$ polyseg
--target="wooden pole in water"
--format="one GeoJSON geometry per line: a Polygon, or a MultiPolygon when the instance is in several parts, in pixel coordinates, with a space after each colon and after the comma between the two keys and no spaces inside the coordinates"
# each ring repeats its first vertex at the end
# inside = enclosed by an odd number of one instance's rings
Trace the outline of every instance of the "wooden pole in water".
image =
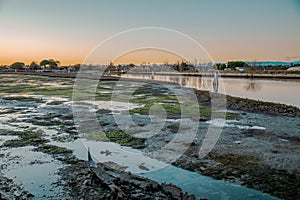
{"type": "Polygon", "coordinates": [[[213,87],[214,92],[217,93],[218,91],[218,73],[217,70],[214,74],[213,87]]]}

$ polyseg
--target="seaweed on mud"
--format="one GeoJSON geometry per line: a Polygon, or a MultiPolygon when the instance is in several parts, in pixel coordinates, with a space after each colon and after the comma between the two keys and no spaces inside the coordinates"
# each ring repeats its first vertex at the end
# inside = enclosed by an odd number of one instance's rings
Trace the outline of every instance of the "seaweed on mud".
{"type": "Polygon", "coordinates": [[[95,96],[95,100],[100,101],[107,101],[111,100],[112,96],[112,94],[108,93],[96,93],[95,96]]]}
{"type": "Polygon", "coordinates": [[[13,100],[23,102],[32,102],[41,103],[45,101],[41,98],[37,98],[24,96],[6,96],[8,97],[3,97],[4,100],[8,100],[12,101],[13,100]]]}
{"type": "Polygon", "coordinates": [[[138,138],[130,135],[122,131],[107,131],[109,132],[105,132],[106,137],[108,137],[111,142],[115,142],[121,145],[126,146],[130,146],[134,148],[144,148],[145,146],[145,139],[143,138],[138,138]]]}
{"type": "Polygon", "coordinates": [[[54,136],[51,138],[55,141],[60,142],[69,142],[79,139],[79,136],[77,135],[64,135],[62,136],[54,136]]]}
{"type": "Polygon", "coordinates": [[[19,147],[32,145],[33,146],[37,146],[45,143],[49,141],[43,138],[42,137],[43,134],[41,132],[28,130],[26,131],[8,131],[3,133],[6,135],[14,135],[19,137],[20,139],[9,140],[4,142],[3,146],[6,147],[19,147]]]}
{"type": "Polygon", "coordinates": [[[19,111],[23,109],[13,108],[9,108],[7,109],[2,109],[0,110],[0,114],[4,115],[5,114],[10,114],[19,112],[19,111]]]}
{"type": "Polygon", "coordinates": [[[58,157],[57,159],[67,164],[75,165],[76,164],[81,161],[74,156],[66,156],[64,157],[58,157]]]}
{"type": "Polygon", "coordinates": [[[64,101],[50,101],[52,102],[48,102],[47,105],[60,105],[66,102],[64,101]]]}
{"type": "Polygon", "coordinates": [[[69,149],[48,144],[43,144],[33,150],[36,151],[42,152],[44,153],[57,155],[60,154],[71,154],[73,151],[69,149]]]}
{"type": "Polygon", "coordinates": [[[141,148],[145,148],[146,147],[144,138],[138,138],[124,132],[120,130],[112,130],[114,131],[109,131],[101,132],[93,134],[91,134],[86,138],[93,140],[104,141],[108,141],[117,143],[124,146],[128,146],[139,149],[141,148]]]}
{"type": "Polygon", "coordinates": [[[98,114],[110,114],[113,112],[111,110],[105,109],[99,109],[95,112],[98,114]]]}
{"type": "MultiPolygon", "coordinates": [[[[211,118],[213,116],[214,118],[218,118],[235,119],[240,119],[240,114],[238,113],[229,113],[217,111],[214,111],[212,108],[204,106],[186,105],[181,105],[178,103],[175,103],[171,104],[160,104],[165,110],[167,114],[168,118],[173,118],[177,119],[181,118],[181,114],[185,113],[186,115],[191,116],[200,117],[207,120],[211,118]]],[[[136,113],[142,115],[148,115],[150,108],[153,113],[157,113],[161,112],[161,108],[159,107],[152,106],[161,101],[158,98],[156,103],[153,103],[154,99],[153,101],[152,99],[150,103],[145,103],[143,107],[135,108],[129,111],[130,114],[134,114],[136,113]]]]}
{"type": "Polygon", "coordinates": [[[225,155],[213,155],[212,157],[216,160],[220,162],[227,168],[236,170],[241,174],[245,173],[250,175],[247,178],[243,179],[245,185],[252,188],[261,190],[264,192],[266,192],[278,197],[288,199],[294,199],[300,196],[300,177],[297,172],[291,173],[284,170],[276,169],[261,164],[254,158],[250,156],[244,156],[232,154],[227,154],[225,155]]]}
{"type": "Polygon", "coordinates": [[[73,118],[73,114],[69,113],[64,114],[52,113],[47,113],[47,114],[39,116],[35,116],[30,119],[28,119],[24,120],[35,125],[44,126],[56,126],[61,125],[68,126],[72,126],[74,125],[73,118]]]}
{"type": "MultiPolygon", "coordinates": [[[[285,170],[276,169],[264,164],[260,159],[254,156],[229,153],[225,154],[219,153],[215,151],[211,152],[204,159],[199,159],[198,155],[199,149],[199,145],[191,145],[189,149],[178,160],[173,163],[174,165],[191,171],[195,171],[203,175],[209,176],[216,179],[229,181],[230,182],[234,182],[238,181],[242,185],[268,193],[277,197],[290,200],[299,198],[300,193],[300,180],[299,171],[293,171],[289,172],[285,170]]],[[[276,153],[277,151],[272,150],[276,153]]]]}
{"type": "Polygon", "coordinates": [[[161,87],[160,85],[156,84],[145,84],[147,85],[142,85],[144,86],[139,88],[132,94],[135,95],[139,95],[141,94],[146,95],[157,96],[161,96],[162,94],[170,92],[168,88],[161,87]]]}
{"type": "Polygon", "coordinates": [[[63,147],[59,147],[54,145],[46,144],[44,144],[39,146],[32,150],[35,151],[41,152],[52,155],[54,158],[65,163],[65,164],[69,164],[74,165],[81,161],[78,159],[72,154],[74,152],[71,150],[63,147]]]}
{"type": "Polygon", "coordinates": [[[167,125],[167,128],[171,131],[169,132],[176,133],[177,133],[179,129],[179,124],[177,123],[172,123],[174,124],[167,125]]]}
{"type": "Polygon", "coordinates": [[[152,107],[157,104],[161,105],[165,110],[169,118],[180,118],[181,114],[187,113],[190,116],[194,116],[198,117],[200,115],[202,119],[209,119],[213,116],[215,118],[237,119],[241,118],[239,113],[227,113],[222,111],[218,111],[212,108],[210,104],[204,105],[200,101],[198,105],[195,105],[187,98],[184,103],[180,103],[175,95],[171,94],[165,94],[169,91],[165,89],[160,90],[156,88],[151,88],[147,86],[147,87],[138,90],[133,93],[134,97],[129,101],[132,103],[136,103],[144,105],[138,108],[135,108],[129,111],[131,115],[135,113],[142,115],[148,115],[150,110],[155,113],[161,111],[161,107],[152,107]],[[138,95],[143,94],[143,97],[138,95]]]}
{"type": "Polygon", "coordinates": [[[73,125],[73,121],[71,125],[68,123],[64,122],[65,124],[60,125],[55,128],[57,130],[60,132],[62,131],[67,133],[70,134],[71,137],[76,137],[78,134],[77,130],[73,125]]]}
{"type": "Polygon", "coordinates": [[[73,87],[39,87],[38,89],[38,87],[31,91],[35,94],[41,95],[54,96],[61,96],[72,97],[73,91],[73,87]]]}
{"type": "Polygon", "coordinates": [[[72,86],[68,87],[66,86],[62,87],[56,86],[43,86],[37,85],[21,84],[18,84],[14,85],[4,86],[0,87],[0,93],[12,93],[17,94],[15,93],[20,93],[24,94],[25,93],[27,94],[42,95],[51,96],[49,95],[56,96],[64,96],[71,97],[73,93],[73,88],[72,86]]]}

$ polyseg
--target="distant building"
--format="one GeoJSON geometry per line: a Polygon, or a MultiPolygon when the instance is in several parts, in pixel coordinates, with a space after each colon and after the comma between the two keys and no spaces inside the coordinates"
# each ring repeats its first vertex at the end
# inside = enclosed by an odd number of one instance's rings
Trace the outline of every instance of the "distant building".
{"type": "Polygon", "coordinates": [[[244,67],[243,67],[237,67],[234,69],[241,72],[246,70],[245,69],[244,67]]]}
{"type": "Polygon", "coordinates": [[[291,67],[286,70],[288,71],[300,71],[300,67],[291,67]]]}

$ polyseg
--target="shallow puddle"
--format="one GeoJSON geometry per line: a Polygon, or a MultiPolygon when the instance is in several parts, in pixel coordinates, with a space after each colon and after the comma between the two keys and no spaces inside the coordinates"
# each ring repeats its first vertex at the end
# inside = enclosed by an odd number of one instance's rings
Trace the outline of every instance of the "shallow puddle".
{"type": "Polygon", "coordinates": [[[7,177],[14,180],[15,183],[20,184],[29,192],[34,195],[34,199],[40,199],[59,198],[61,196],[66,194],[61,186],[55,185],[59,180],[59,176],[56,174],[58,169],[59,169],[65,166],[62,163],[55,160],[50,156],[46,154],[40,152],[36,152],[32,151],[32,147],[28,146],[29,147],[24,147],[14,148],[8,149],[1,151],[4,155],[2,159],[0,160],[1,166],[5,166],[2,171],[5,175],[7,177]]]}

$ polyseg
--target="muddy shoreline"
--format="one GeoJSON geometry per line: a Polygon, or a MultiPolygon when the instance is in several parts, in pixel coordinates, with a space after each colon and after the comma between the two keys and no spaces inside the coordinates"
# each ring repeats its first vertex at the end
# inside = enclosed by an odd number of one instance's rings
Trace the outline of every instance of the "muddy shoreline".
{"type": "Polygon", "coordinates": [[[243,111],[247,112],[279,116],[300,117],[300,109],[294,106],[293,106],[277,103],[260,101],[256,100],[238,97],[235,97],[228,95],[209,93],[208,91],[204,91],[194,90],[197,95],[199,103],[209,106],[211,105],[211,99],[214,98],[226,99],[226,108],[229,110],[243,111]]]}

